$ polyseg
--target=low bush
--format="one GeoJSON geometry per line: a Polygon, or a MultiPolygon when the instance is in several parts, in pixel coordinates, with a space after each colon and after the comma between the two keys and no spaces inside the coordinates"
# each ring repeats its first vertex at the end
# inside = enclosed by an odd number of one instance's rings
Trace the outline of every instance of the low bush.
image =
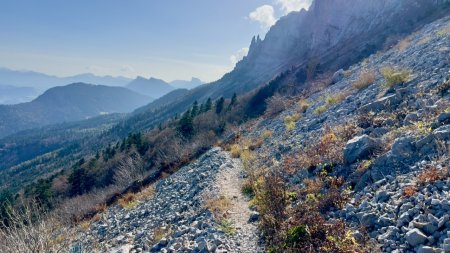
{"type": "MultiPolygon", "coordinates": [[[[260,226],[264,234],[267,246],[268,252],[360,252],[374,252],[376,248],[371,248],[369,244],[365,239],[358,241],[353,237],[353,233],[347,228],[345,223],[339,220],[333,221],[327,221],[322,213],[334,207],[341,207],[348,201],[348,196],[335,189],[323,194],[307,194],[305,200],[290,200],[286,190],[286,186],[279,172],[269,172],[264,178],[264,183],[258,184],[257,195],[257,208],[261,216],[260,226]]],[[[299,196],[305,196],[300,193],[299,196]]]]}
{"type": "Polygon", "coordinates": [[[403,190],[403,195],[407,197],[411,197],[415,195],[417,192],[417,191],[416,187],[412,186],[406,186],[403,190]]]}
{"type": "Polygon", "coordinates": [[[419,184],[427,184],[442,180],[448,178],[448,173],[446,168],[438,168],[434,165],[430,165],[425,168],[418,174],[417,179],[419,184]]]}
{"type": "Polygon", "coordinates": [[[402,84],[408,81],[411,75],[409,70],[403,69],[396,69],[392,67],[388,66],[387,67],[383,67],[380,71],[384,78],[386,82],[385,81],[385,86],[389,88],[390,87],[397,85],[402,84]]]}
{"type": "Polygon", "coordinates": [[[270,117],[278,114],[286,109],[286,98],[278,94],[275,95],[268,99],[267,104],[267,106],[265,114],[270,117]]]}

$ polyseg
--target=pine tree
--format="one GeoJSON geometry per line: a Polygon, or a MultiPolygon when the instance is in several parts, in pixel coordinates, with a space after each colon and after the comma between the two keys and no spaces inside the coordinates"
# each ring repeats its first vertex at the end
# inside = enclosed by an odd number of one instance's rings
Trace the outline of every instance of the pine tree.
{"type": "Polygon", "coordinates": [[[199,110],[198,103],[196,100],[193,104],[191,111],[191,116],[192,118],[196,117],[199,113],[199,110]]]}
{"type": "Polygon", "coordinates": [[[227,108],[228,112],[229,111],[233,108],[232,107],[236,105],[237,101],[237,95],[238,94],[234,93],[231,99],[230,103],[227,108]]]}
{"type": "Polygon", "coordinates": [[[205,111],[205,105],[203,102],[200,106],[199,111],[199,113],[204,113],[205,111]]]}
{"type": "Polygon", "coordinates": [[[204,111],[206,112],[212,109],[212,102],[211,98],[208,98],[205,104],[205,109],[204,111]]]}
{"type": "Polygon", "coordinates": [[[215,105],[216,113],[216,114],[220,114],[223,110],[224,106],[224,101],[225,101],[223,97],[221,97],[221,98],[217,100],[215,105]]]}
{"type": "Polygon", "coordinates": [[[238,94],[234,93],[231,100],[230,105],[231,106],[235,105],[237,102],[237,95],[238,94]]]}
{"type": "Polygon", "coordinates": [[[186,112],[185,112],[179,122],[178,126],[178,130],[183,136],[188,138],[192,136],[194,132],[193,121],[193,120],[190,109],[186,112]]]}
{"type": "Polygon", "coordinates": [[[70,184],[70,194],[71,196],[75,196],[80,195],[89,191],[94,185],[94,181],[95,181],[92,176],[88,175],[87,171],[83,168],[78,167],[73,170],[68,179],[68,181],[70,184]]]}

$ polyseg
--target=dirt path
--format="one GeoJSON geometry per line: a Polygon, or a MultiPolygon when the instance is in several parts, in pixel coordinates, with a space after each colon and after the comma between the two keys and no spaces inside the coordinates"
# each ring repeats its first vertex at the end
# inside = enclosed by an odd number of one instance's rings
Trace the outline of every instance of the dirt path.
{"type": "Polygon", "coordinates": [[[231,166],[226,166],[218,172],[215,180],[216,184],[215,186],[219,195],[224,197],[230,200],[232,204],[228,212],[228,220],[232,222],[236,229],[236,233],[233,237],[237,242],[238,247],[231,252],[264,252],[258,244],[259,237],[256,223],[248,223],[252,211],[249,208],[249,199],[241,193],[242,175],[243,168],[240,159],[232,159],[231,166]]]}

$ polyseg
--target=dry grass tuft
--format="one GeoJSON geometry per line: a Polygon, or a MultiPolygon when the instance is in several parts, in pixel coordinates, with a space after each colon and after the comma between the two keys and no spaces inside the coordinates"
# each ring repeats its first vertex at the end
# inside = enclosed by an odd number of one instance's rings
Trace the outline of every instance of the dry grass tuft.
{"type": "Polygon", "coordinates": [[[287,116],[284,119],[285,126],[287,131],[291,131],[295,129],[296,123],[301,117],[301,115],[297,113],[295,113],[295,114],[287,116]]]}
{"type": "Polygon", "coordinates": [[[239,144],[234,144],[230,146],[230,153],[233,158],[239,158],[242,151],[242,150],[239,144]]]}
{"type": "Polygon", "coordinates": [[[222,195],[223,196],[217,197],[213,197],[209,196],[205,197],[204,204],[207,209],[213,214],[215,218],[221,221],[221,220],[226,219],[228,215],[228,211],[232,208],[232,203],[229,199],[222,195]]]}
{"type": "Polygon", "coordinates": [[[423,37],[418,43],[418,45],[423,45],[428,43],[431,39],[431,37],[429,36],[425,36],[427,37],[423,37]]]}
{"type": "Polygon", "coordinates": [[[138,201],[145,200],[149,199],[154,196],[156,191],[155,186],[153,184],[146,187],[139,192],[135,194],[135,200],[138,201]]]}
{"type": "Polygon", "coordinates": [[[410,45],[411,43],[411,39],[412,38],[409,37],[405,38],[399,41],[397,45],[394,47],[401,52],[405,51],[410,45]]]}
{"type": "Polygon", "coordinates": [[[131,209],[135,208],[138,204],[137,200],[136,199],[136,195],[133,193],[128,193],[124,195],[118,200],[118,202],[119,206],[125,209],[131,209]]]}
{"type": "Polygon", "coordinates": [[[262,138],[264,139],[268,139],[272,137],[273,135],[273,131],[269,130],[267,130],[262,133],[262,138]]]}
{"type": "Polygon", "coordinates": [[[306,99],[305,98],[301,98],[298,102],[298,105],[300,112],[301,113],[307,112],[306,111],[310,106],[310,105],[306,99]]]}
{"type": "Polygon", "coordinates": [[[166,237],[172,233],[172,229],[169,227],[157,227],[153,232],[153,237],[152,241],[154,245],[155,244],[162,240],[165,236],[166,237]]]}
{"type": "Polygon", "coordinates": [[[359,77],[355,82],[352,83],[352,87],[357,90],[361,90],[364,89],[369,86],[375,82],[375,75],[374,71],[370,70],[362,70],[359,77]]]}

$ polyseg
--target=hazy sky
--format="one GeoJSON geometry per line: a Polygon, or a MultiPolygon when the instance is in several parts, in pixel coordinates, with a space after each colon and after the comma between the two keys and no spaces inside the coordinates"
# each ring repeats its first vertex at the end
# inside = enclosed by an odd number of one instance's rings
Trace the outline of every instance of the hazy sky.
{"type": "Polygon", "coordinates": [[[232,69],[236,61],[242,58],[247,52],[252,36],[259,34],[263,36],[279,17],[291,11],[307,8],[312,0],[118,0],[0,0],[0,66],[13,69],[30,70],[61,76],[65,76],[89,72],[99,75],[106,75],[134,77],[138,75],[159,77],[169,81],[176,79],[190,79],[193,75],[207,81],[213,81],[232,69]]]}

